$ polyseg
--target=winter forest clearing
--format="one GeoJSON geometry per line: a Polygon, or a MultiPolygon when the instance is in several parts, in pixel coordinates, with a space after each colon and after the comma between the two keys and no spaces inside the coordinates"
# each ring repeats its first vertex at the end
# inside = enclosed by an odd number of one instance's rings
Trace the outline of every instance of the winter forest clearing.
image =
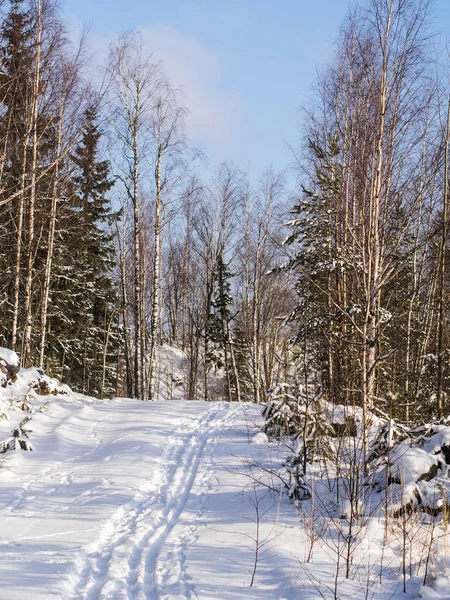
{"type": "MultiPolygon", "coordinates": [[[[321,598],[448,598],[449,579],[436,574],[446,566],[447,531],[420,517],[392,518],[388,541],[384,543],[383,494],[374,492],[363,518],[344,516],[335,510],[347,511],[353,499],[342,471],[325,475],[322,464],[311,468],[308,484],[316,499],[306,498],[293,506],[282,481],[289,483],[289,470],[283,465],[290,453],[259,430],[263,423],[261,408],[255,404],[172,400],[145,404],[138,400],[122,399],[102,401],[77,394],[29,368],[9,388],[17,398],[28,398],[28,406],[9,402],[10,395],[3,391],[2,410],[17,433],[12,444],[19,451],[8,451],[2,461],[0,512],[2,526],[0,541],[0,599],[94,599],[258,598],[310,599],[321,598]],[[426,568],[427,553],[432,553],[428,569],[438,591],[422,592],[422,577],[410,575],[426,568]],[[26,391],[45,385],[57,395],[31,397],[26,391]],[[407,594],[403,594],[402,559],[407,567],[407,594]],[[351,559],[351,579],[344,578],[349,552],[351,559]],[[342,559],[341,576],[336,578],[335,563],[342,559]],[[341,484],[340,501],[336,503],[336,486],[341,484]],[[349,521],[355,528],[352,534],[348,528],[349,521]]],[[[404,489],[423,471],[415,458],[415,469],[408,465],[404,489]]],[[[401,506],[400,493],[394,491],[391,508],[401,506]]],[[[427,472],[434,459],[423,451],[427,472]]],[[[445,431],[450,442],[450,427],[445,431]]]]}
{"type": "MultiPolygon", "coordinates": [[[[290,70],[282,86],[256,74],[282,75],[282,44],[305,38],[313,24],[293,0],[284,0],[286,11],[265,0],[256,3],[272,29],[258,19],[253,2],[187,3],[154,3],[153,11],[170,22],[134,30],[148,7],[134,0],[105,38],[67,20],[57,0],[11,0],[0,5],[0,600],[60,598],[64,600],[190,598],[379,599],[450,598],[450,216],[450,46],[439,29],[450,22],[450,6],[440,0],[358,0],[333,27],[334,46],[320,64],[311,93],[299,113],[285,164],[260,167],[264,135],[286,119],[271,106],[287,96],[300,64],[290,70]],[[234,60],[238,96],[223,91],[214,48],[234,60]],[[267,82],[249,110],[242,110],[258,81],[267,82]],[[137,18],[130,31],[112,36],[131,18],[137,18]]],[[[324,1],[314,23],[326,21],[342,0],[324,1]]],[[[112,0],[102,16],[108,24],[119,4],[112,0]]]]}
{"type": "Polygon", "coordinates": [[[286,500],[275,499],[248,482],[245,465],[264,455],[264,445],[248,443],[260,411],[254,405],[179,401],[154,403],[148,411],[141,401],[115,400],[104,403],[74,394],[52,400],[45,410],[33,415],[30,437],[37,450],[8,455],[0,474],[2,487],[0,560],[1,599],[90,598],[237,598],[248,588],[248,597],[259,598],[267,589],[269,596],[289,583],[277,577],[296,560],[287,550],[296,519],[286,500]],[[254,567],[257,525],[260,529],[261,540],[271,541],[271,547],[262,547],[254,593],[249,587],[254,567]],[[256,507],[260,510],[260,524],[256,520],[256,507]]]}

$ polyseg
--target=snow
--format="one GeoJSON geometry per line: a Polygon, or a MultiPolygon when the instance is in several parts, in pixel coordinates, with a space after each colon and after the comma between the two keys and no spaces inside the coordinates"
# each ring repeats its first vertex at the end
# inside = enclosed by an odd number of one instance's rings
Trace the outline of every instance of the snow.
{"type": "Polygon", "coordinates": [[[186,364],[187,362],[185,352],[178,348],[166,344],[157,347],[156,354],[157,358],[156,365],[156,396],[158,400],[180,400],[186,397],[186,391],[183,385],[187,379],[186,374],[186,364]]]}
{"type": "Polygon", "coordinates": [[[435,454],[439,453],[443,445],[450,446],[450,427],[444,425],[436,427],[437,431],[428,441],[424,447],[427,452],[435,454]]]}
{"type": "MultiPolygon", "coordinates": [[[[411,515],[406,521],[389,517],[389,541],[384,540],[386,521],[382,506],[384,492],[360,500],[366,506],[364,518],[353,523],[351,579],[344,579],[349,503],[343,479],[338,505],[335,492],[336,478],[319,463],[312,464],[304,483],[310,492],[292,504],[279,475],[287,472],[286,457],[293,449],[270,439],[262,431],[261,407],[249,404],[176,400],[168,385],[164,392],[170,399],[154,403],[120,398],[102,401],[71,392],[36,369],[21,370],[16,382],[0,389],[0,400],[4,414],[0,422],[2,441],[11,441],[11,431],[18,429],[32,451],[10,451],[0,455],[0,598],[7,600],[31,599],[96,600],[197,600],[266,599],[307,600],[368,597],[379,600],[449,599],[449,563],[445,549],[449,543],[447,529],[440,528],[431,553],[429,580],[424,587],[422,571],[432,521],[411,515]],[[407,593],[403,593],[401,550],[403,528],[413,542],[408,559],[407,593]],[[43,380],[54,395],[37,395],[43,380]],[[337,557],[342,563],[336,578],[337,557]]],[[[423,503],[433,508],[450,495],[447,480],[414,483],[438,460],[424,450],[402,442],[391,451],[391,469],[396,469],[401,481],[388,486],[391,508],[401,509],[419,486],[423,503]]],[[[447,428],[438,428],[427,443],[430,451],[447,439],[447,428]]],[[[183,355],[165,350],[171,361],[170,374],[182,369],[183,355]]]]}
{"type": "Polygon", "coordinates": [[[14,389],[20,389],[21,386],[23,391],[23,386],[39,390],[42,386],[49,394],[67,394],[71,393],[69,386],[60,383],[57,379],[47,376],[42,369],[31,367],[33,368],[20,369],[18,376],[18,381],[15,382],[14,389]]]}
{"type": "Polygon", "coordinates": [[[429,454],[423,449],[416,447],[408,447],[407,442],[398,445],[392,450],[390,460],[393,463],[390,470],[393,475],[399,478],[402,483],[408,483],[418,481],[420,477],[429,472],[432,467],[438,465],[437,458],[429,454]]]}
{"type": "Polygon", "coordinates": [[[277,598],[282,596],[292,583],[283,573],[288,565],[293,570],[297,564],[291,553],[297,520],[294,510],[285,496],[274,496],[249,477],[250,464],[263,459],[268,446],[249,444],[254,429],[253,422],[260,421],[260,408],[253,405],[180,401],[145,403],[136,400],[118,399],[104,402],[74,394],[64,396],[35,398],[30,437],[35,448],[34,452],[9,452],[1,457],[0,480],[0,514],[2,525],[0,541],[0,597],[10,600],[29,598],[40,600],[55,598],[73,599],[122,598],[277,598]],[[261,553],[253,587],[249,588],[255,553],[256,503],[260,512],[261,536],[268,541],[261,553]],[[45,411],[38,410],[50,400],[45,411]]]}
{"type": "Polygon", "coordinates": [[[268,443],[269,440],[267,434],[266,434],[262,431],[260,431],[251,438],[250,443],[255,444],[263,444],[268,443]]]}
{"type": "Polygon", "coordinates": [[[0,347],[0,359],[3,359],[6,363],[7,364],[16,367],[18,367],[20,363],[19,362],[19,358],[16,352],[6,348],[0,347]]]}

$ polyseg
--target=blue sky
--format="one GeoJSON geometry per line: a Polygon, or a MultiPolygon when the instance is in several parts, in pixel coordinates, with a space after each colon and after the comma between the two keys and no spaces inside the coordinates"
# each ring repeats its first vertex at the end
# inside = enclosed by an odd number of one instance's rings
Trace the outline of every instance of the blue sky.
{"type": "MultiPolygon", "coordinates": [[[[100,61],[105,56],[110,42],[118,33],[135,28],[142,30],[146,49],[157,60],[161,60],[173,84],[182,87],[186,105],[191,112],[188,122],[188,133],[193,142],[205,149],[212,170],[223,160],[229,160],[255,177],[270,163],[279,170],[287,167],[291,160],[287,144],[295,145],[301,123],[300,106],[308,102],[317,70],[331,58],[341,22],[348,10],[349,0],[126,0],[64,0],[62,13],[77,28],[81,22],[91,26],[91,52],[100,61]]],[[[435,0],[434,28],[450,35],[450,0],[435,0]]]]}

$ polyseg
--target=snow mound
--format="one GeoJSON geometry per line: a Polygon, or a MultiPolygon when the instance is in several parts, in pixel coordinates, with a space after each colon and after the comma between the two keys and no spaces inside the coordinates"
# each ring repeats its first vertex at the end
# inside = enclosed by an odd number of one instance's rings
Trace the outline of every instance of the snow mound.
{"type": "Polygon", "coordinates": [[[185,385],[186,377],[186,355],[184,351],[178,348],[166,344],[157,347],[156,354],[157,363],[156,366],[156,400],[180,400],[186,397],[185,385]]]}
{"type": "Polygon", "coordinates": [[[446,446],[450,447],[450,427],[443,425],[441,425],[436,433],[430,438],[426,442],[424,446],[425,450],[430,453],[437,454],[441,453],[446,446]]]}
{"type": "MultiPolygon", "coordinates": [[[[7,389],[6,394],[7,397],[15,396],[15,397],[27,395],[31,389],[41,396],[49,395],[66,394],[71,392],[70,388],[56,379],[46,375],[43,369],[35,367],[24,369],[20,369],[20,361],[16,352],[6,348],[0,347],[0,386],[7,389]]],[[[0,393],[0,399],[5,399],[5,393],[0,393]]]]}
{"type": "Polygon", "coordinates": [[[18,355],[13,351],[6,348],[0,347],[0,370],[6,378],[14,378],[18,371],[20,367],[20,363],[18,355]]]}
{"type": "Polygon", "coordinates": [[[12,350],[1,347],[0,348],[0,359],[4,360],[8,365],[19,367],[19,358],[16,352],[12,351],[12,350]]]}
{"type": "Polygon", "coordinates": [[[16,353],[2,348],[0,352],[0,366],[6,360],[11,361],[12,366],[16,368],[15,375],[11,377],[11,369],[6,373],[2,370],[0,378],[0,454],[10,451],[33,450],[33,446],[28,436],[31,432],[30,423],[36,413],[48,410],[49,396],[64,395],[71,393],[70,388],[56,379],[47,376],[41,368],[18,369],[19,361],[16,353]]]}
{"type": "Polygon", "coordinates": [[[391,456],[392,465],[390,469],[390,474],[397,479],[403,484],[407,484],[434,477],[437,473],[440,463],[436,457],[417,447],[408,447],[404,441],[393,449],[391,456]]]}
{"type": "Polygon", "coordinates": [[[388,487],[387,492],[391,502],[391,513],[398,517],[405,511],[409,512],[418,509],[435,516],[450,507],[450,424],[446,421],[436,423],[409,430],[403,426],[400,430],[394,422],[388,428],[384,425],[384,442],[380,442],[381,436],[376,436],[378,448],[375,454],[378,458],[373,461],[374,471],[371,476],[371,481],[379,491],[388,487]],[[398,434],[401,439],[395,439],[398,434]]]}
{"type": "Polygon", "coordinates": [[[20,369],[18,376],[18,380],[15,385],[16,387],[23,386],[34,389],[38,395],[50,395],[69,394],[71,391],[70,387],[65,384],[63,384],[56,379],[46,375],[43,369],[33,367],[26,369],[20,369]]]}
{"type": "Polygon", "coordinates": [[[260,431],[250,439],[250,443],[253,444],[265,444],[269,442],[269,440],[267,434],[262,431],[260,431]]]}

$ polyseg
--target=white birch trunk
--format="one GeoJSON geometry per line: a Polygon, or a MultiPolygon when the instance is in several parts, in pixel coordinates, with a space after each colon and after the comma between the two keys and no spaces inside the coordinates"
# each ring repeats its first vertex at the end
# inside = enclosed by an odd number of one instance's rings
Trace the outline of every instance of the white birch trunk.
{"type": "Polygon", "coordinates": [[[45,349],[48,308],[51,280],[54,251],[54,244],[56,225],[56,219],[58,194],[59,161],[58,157],[61,155],[62,135],[65,106],[65,100],[63,98],[61,107],[58,130],[58,135],[54,178],[49,219],[49,226],[47,242],[47,254],[45,266],[43,293],[43,297],[41,306],[40,325],[40,340],[39,365],[44,368],[45,349]]]}
{"type": "Polygon", "coordinates": [[[23,364],[26,366],[29,362],[31,358],[31,338],[33,325],[32,306],[32,295],[33,271],[35,254],[34,247],[35,225],[36,184],[37,172],[38,138],[37,122],[38,118],[39,100],[41,76],[42,14],[41,0],[37,0],[37,20],[36,45],[35,70],[33,88],[32,121],[32,152],[31,175],[29,206],[28,243],[28,250],[27,265],[25,285],[25,328],[22,355],[23,364]]]}

